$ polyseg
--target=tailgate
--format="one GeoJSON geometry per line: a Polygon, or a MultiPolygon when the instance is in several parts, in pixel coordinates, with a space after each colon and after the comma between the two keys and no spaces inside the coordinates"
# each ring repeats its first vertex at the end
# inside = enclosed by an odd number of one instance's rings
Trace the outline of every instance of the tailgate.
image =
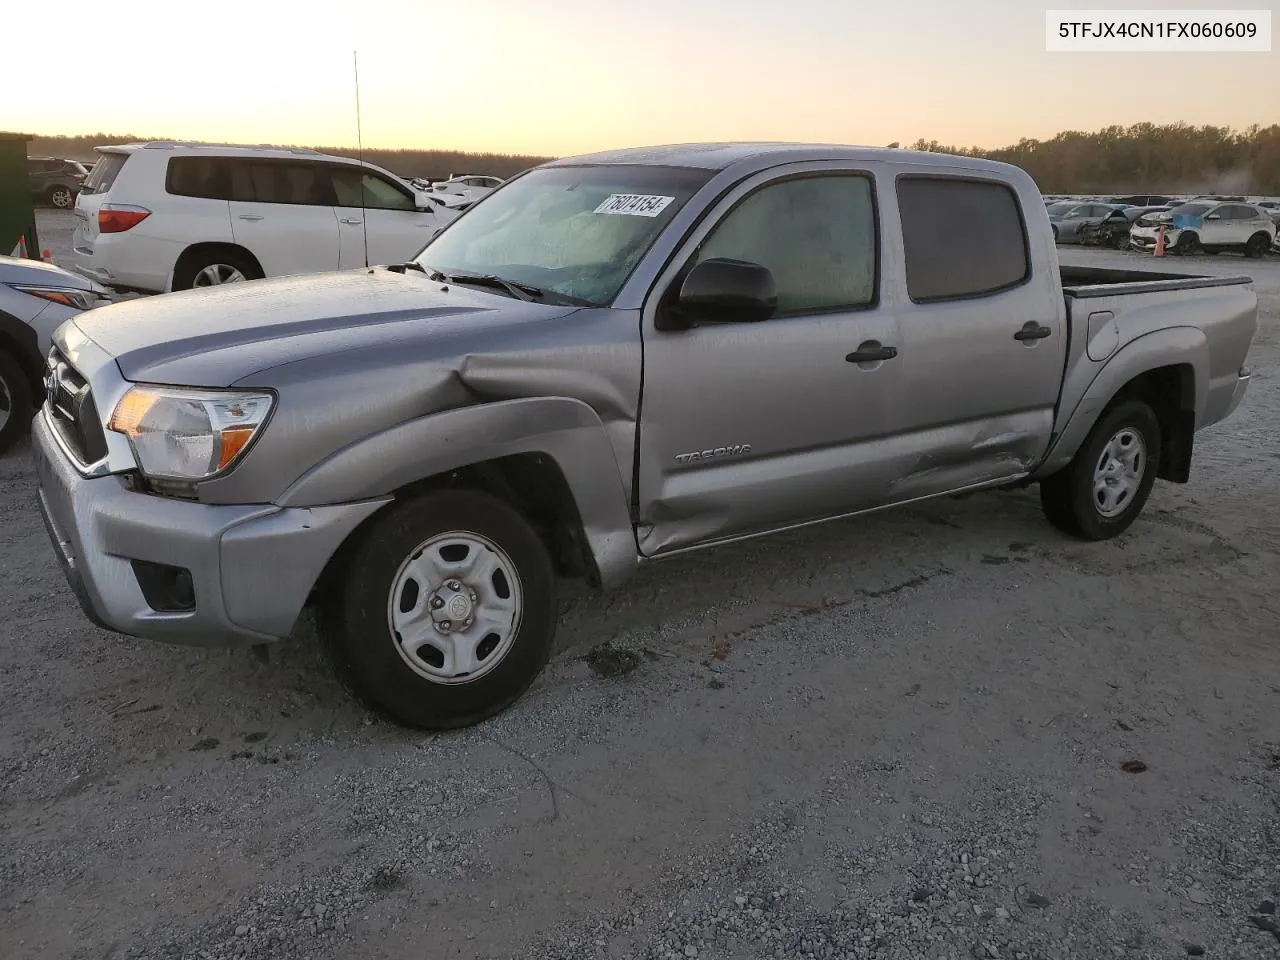
{"type": "Polygon", "coordinates": [[[92,253],[94,242],[98,235],[98,211],[107,199],[111,188],[130,155],[130,151],[114,150],[107,148],[97,148],[100,158],[84,182],[76,201],[74,210],[76,219],[73,234],[73,250],[82,253],[92,253]]]}

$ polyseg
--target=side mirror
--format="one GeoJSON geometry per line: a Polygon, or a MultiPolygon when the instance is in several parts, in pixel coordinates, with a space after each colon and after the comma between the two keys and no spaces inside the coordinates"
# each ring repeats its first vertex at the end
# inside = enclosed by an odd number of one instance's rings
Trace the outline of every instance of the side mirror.
{"type": "Polygon", "coordinates": [[[1215,213],[1216,214],[1210,214],[1205,217],[1206,220],[1217,220],[1221,219],[1220,215],[1215,213]]]}
{"type": "Polygon", "coordinates": [[[777,309],[776,285],[772,273],[764,266],[750,262],[725,258],[712,258],[698,263],[686,276],[679,292],[678,308],[690,321],[705,323],[757,322],[769,319],[777,309]]]}

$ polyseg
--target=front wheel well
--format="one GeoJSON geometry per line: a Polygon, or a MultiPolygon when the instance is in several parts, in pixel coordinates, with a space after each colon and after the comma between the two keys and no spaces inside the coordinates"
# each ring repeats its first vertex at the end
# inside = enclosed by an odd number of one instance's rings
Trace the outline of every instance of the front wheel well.
{"type": "MultiPolygon", "coordinates": [[[[599,578],[594,559],[583,532],[582,522],[571,490],[559,466],[553,458],[543,453],[531,452],[498,458],[461,467],[409,483],[392,492],[396,502],[446,489],[471,489],[486,492],[510,504],[535,528],[548,552],[557,576],[598,583],[599,578]]],[[[313,590],[312,599],[339,575],[367,526],[383,513],[385,508],[373,514],[351,533],[329,562],[313,590]]]]}
{"type": "Polygon", "coordinates": [[[1158,478],[1178,483],[1186,483],[1189,478],[1196,419],[1195,404],[1195,369],[1189,364],[1175,364],[1148,370],[1130,380],[1113,398],[1107,410],[1129,399],[1141,400],[1150,406],[1156,415],[1161,435],[1161,452],[1156,474],[1158,478]]]}

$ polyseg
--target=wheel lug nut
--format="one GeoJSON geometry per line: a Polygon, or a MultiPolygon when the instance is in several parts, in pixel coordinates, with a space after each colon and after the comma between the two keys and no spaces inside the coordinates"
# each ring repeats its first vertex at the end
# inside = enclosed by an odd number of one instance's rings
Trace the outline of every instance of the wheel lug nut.
{"type": "Polygon", "coordinates": [[[430,603],[432,609],[440,609],[443,605],[443,601],[437,596],[432,596],[430,603]]]}
{"type": "Polygon", "coordinates": [[[468,590],[470,598],[473,602],[477,599],[477,594],[475,590],[468,590]]]}
{"type": "Polygon", "coordinates": [[[455,580],[451,580],[446,583],[446,587],[451,590],[459,590],[460,586],[459,582],[455,580]]]}
{"type": "Polygon", "coordinates": [[[440,631],[446,633],[450,631],[452,627],[452,622],[448,620],[444,620],[439,623],[439,627],[440,631]]]}

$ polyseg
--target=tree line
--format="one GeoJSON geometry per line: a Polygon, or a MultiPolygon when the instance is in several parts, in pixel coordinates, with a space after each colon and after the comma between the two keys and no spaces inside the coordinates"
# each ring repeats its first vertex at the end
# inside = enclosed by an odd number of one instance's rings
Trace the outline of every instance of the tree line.
{"type": "Polygon", "coordinates": [[[1011,163],[1028,170],[1044,193],[1134,193],[1280,195],[1280,124],[1236,131],[1226,127],[1141,123],[1126,127],[1110,126],[1094,132],[1064,131],[1047,140],[1021,139],[1016,144],[998,149],[960,148],[922,139],[910,145],[910,149],[966,155],[1011,163]]]}
{"type": "MultiPolygon", "coordinates": [[[[911,149],[981,157],[1012,163],[1027,170],[1045,193],[1235,193],[1249,195],[1280,195],[1280,124],[1236,130],[1226,127],[1142,123],[1129,126],[1110,126],[1093,132],[1063,131],[1047,141],[1024,138],[1009,146],[993,149],[947,145],[921,139],[909,145],[911,149]]],[[[435,179],[463,173],[508,177],[552,158],[530,155],[418,149],[365,149],[363,157],[402,176],[435,179]]],[[[98,133],[84,136],[36,136],[27,148],[30,156],[55,156],[81,160],[94,159],[94,146],[160,138],[98,133]]],[[[315,147],[322,152],[354,158],[359,152],[350,147],[315,147]]]]}

